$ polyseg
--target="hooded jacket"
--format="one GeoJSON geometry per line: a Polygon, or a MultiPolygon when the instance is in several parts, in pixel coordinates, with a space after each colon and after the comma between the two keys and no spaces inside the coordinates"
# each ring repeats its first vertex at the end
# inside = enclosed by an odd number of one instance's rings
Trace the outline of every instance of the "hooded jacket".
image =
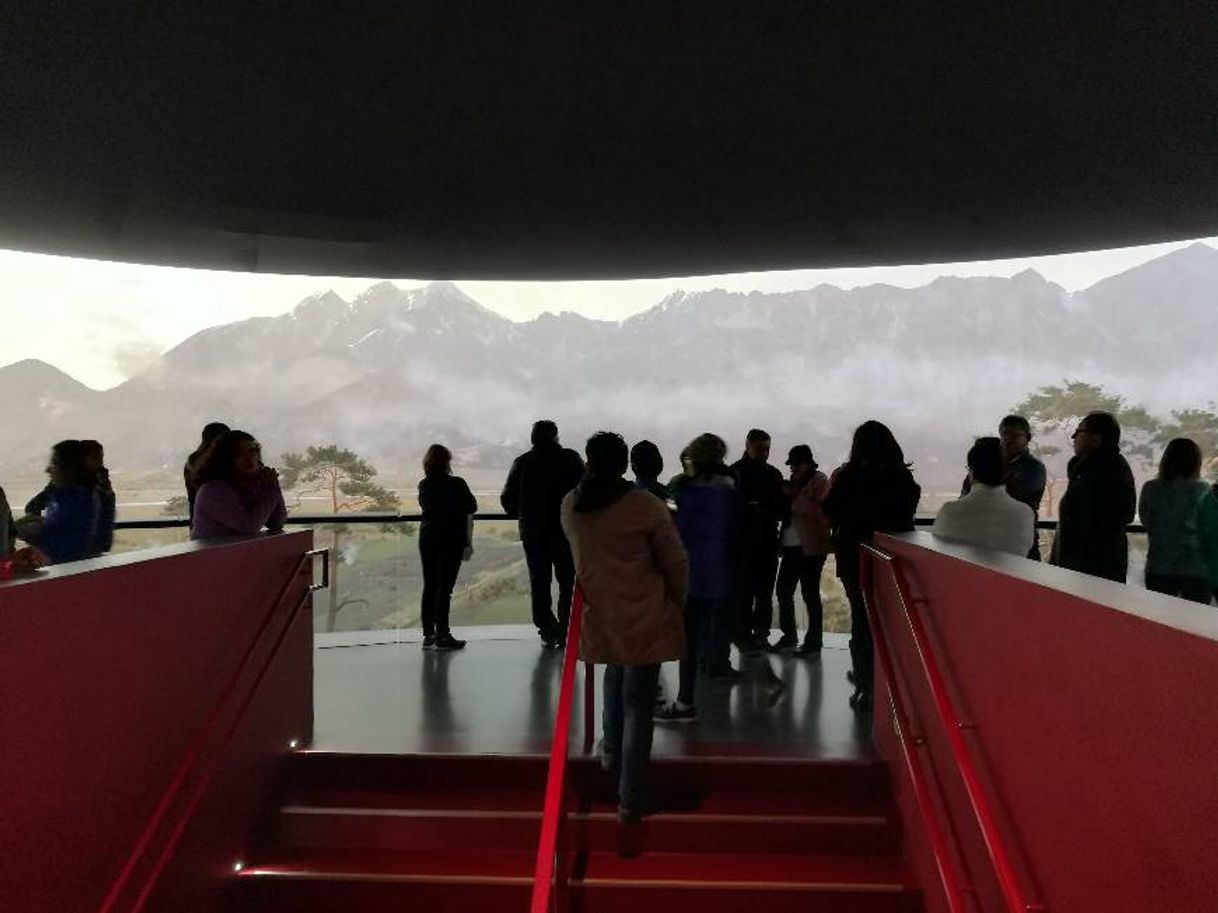
{"type": "Polygon", "coordinates": [[[688,589],[689,560],[668,510],[660,500],[621,479],[588,479],[563,499],[561,509],[562,527],[571,545],[578,578],[585,600],[580,656],[585,662],[631,665],[652,665],[685,657],[685,637],[682,616],[688,589]]]}

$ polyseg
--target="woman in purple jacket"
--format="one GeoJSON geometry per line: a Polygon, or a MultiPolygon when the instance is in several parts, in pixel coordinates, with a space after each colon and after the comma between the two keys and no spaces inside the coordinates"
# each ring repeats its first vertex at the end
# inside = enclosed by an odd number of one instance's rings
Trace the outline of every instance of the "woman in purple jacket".
{"type": "Polygon", "coordinates": [[[287,514],[276,471],[262,464],[260,446],[253,436],[243,431],[230,430],[218,439],[198,467],[197,478],[200,484],[197,492],[191,526],[191,539],[203,539],[258,534],[264,527],[273,532],[282,530],[287,514]]]}

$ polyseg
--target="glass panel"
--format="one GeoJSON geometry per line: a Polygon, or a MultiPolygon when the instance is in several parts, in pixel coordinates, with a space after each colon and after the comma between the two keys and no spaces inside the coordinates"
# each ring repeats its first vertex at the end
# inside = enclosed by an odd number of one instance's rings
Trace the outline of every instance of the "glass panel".
{"type": "Polygon", "coordinates": [[[111,553],[116,554],[182,543],[189,541],[189,528],[185,526],[176,527],[147,529],[124,529],[120,528],[115,530],[111,553]]]}

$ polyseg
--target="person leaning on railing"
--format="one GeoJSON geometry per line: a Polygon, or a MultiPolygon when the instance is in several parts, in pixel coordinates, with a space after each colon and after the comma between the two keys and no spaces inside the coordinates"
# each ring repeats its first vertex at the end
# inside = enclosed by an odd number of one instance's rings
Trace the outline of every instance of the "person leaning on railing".
{"type": "Polygon", "coordinates": [[[49,561],[56,564],[82,560],[91,556],[95,545],[98,517],[98,502],[94,488],[95,474],[89,467],[86,449],[80,440],[65,440],[54,445],[47,470],[50,482],[44,493],[45,513],[41,516],[30,513],[17,522],[18,535],[45,554],[49,561]]]}
{"type": "Polygon", "coordinates": [[[599,431],[586,443],[587,476],[561,503],[562,524],[572,548],[578,578],[586,600],[579,653],[585,662],[607,664],[604,676],[604,695],[602,765],[617,774],[619,789],[619,819],[626,824],[638,822],[646,807],[646,778],[653,731],[652,716],[660,663],[684,658],[685,636],[681,613],[688,593],[689,560],[668,509],[659,499],[624,480],[629,455],[624,440],[617,434],[599,431]]]}
{"type": "Polygon", "coordinates": [[[1197,443],[1189,438],[1175,438],[1168,443],[1161,458],[1157,477],[1144,483],[1139,500],[1139,516],[1146,529],[1149,545],[1145,572],[1146,589],[1164,594],[1206,604],[1210,601],[1211,590],[1200,546],[1198,526],[1200,502],[1210,491],[1210,486],[1199,478],[1203,455],[1197,443]]]}
{"type": "Polygon", "coordinates": [[[221,436],[207,452],[197,471],[199,485],[191,523],[191,539],[204,539],[258,534],[264,527],[273,532],[282,531],[287,515],[277,471],[262,464],[260,445],[253,436],[243,431],[231,430],[221,436]]]}

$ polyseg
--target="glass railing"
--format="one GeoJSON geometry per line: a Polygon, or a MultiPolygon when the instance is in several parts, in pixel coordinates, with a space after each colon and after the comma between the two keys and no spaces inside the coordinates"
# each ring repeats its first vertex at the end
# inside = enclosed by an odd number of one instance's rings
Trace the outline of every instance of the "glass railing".
{"type": "MultiPolygon", "coordinates": [[[[289,526],[312,526],[317,546],[331,549],[330,590],[314,602],[315,631],[320,634],[349,634],[355,632],[379,632],[391,639],[394,632],[419,629],[423,580],[418,550],[418,515],[351,515],[340,523],[328,522],[326,515],[299,516],[289,521],[289,526]]],[[[531,624],[527,569],[515,521],[500,515],[485,515],[474,524],[474,550],[471,560],[463,564],[452,598],[451,623],[454,627],[531,624]]],[[[120,521],[116,529],[113,552],[118,553],[185,542],[189,531],[182,519],[148,518],[134,521],[120,521]]],[[[830,555],[821,580],[825,632],[849,633],[850,608],[830,555]]],[[[1143,585],[1147,539],[1138,526],[1130,534],[1130,584],[1143,585]]],[[[1048,556],[1054,533],[1052,527],[1039,530],[1042,555],[1048,556]]],[[[797,618],[804,620],[802,601],[797,593],[797,618]]],[[[920,527],[929,524],[932,518],[918,518],[920,527]]]]}

